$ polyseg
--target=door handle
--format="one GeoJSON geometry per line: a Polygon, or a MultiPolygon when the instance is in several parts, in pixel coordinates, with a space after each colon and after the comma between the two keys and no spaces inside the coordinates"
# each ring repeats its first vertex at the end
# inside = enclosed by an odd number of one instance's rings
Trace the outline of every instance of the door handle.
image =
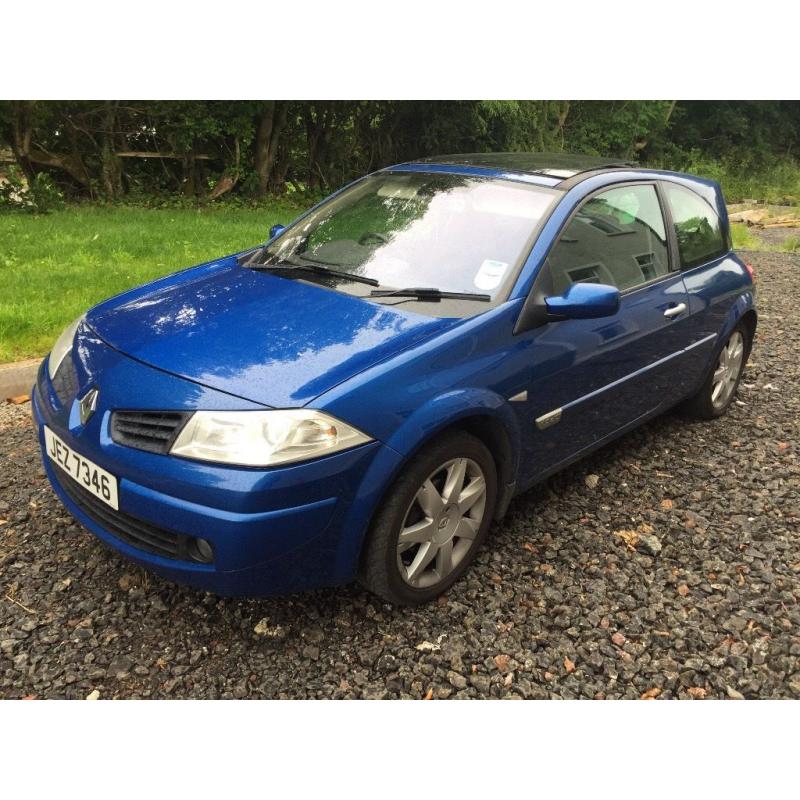
{"type": "Polygon", "coordinates": [[[665,317],[670,318],[677,316],[684,312],[687,308],[686,303],[681,303],[677,305],[666,309],[663,313],[665,317]]]}

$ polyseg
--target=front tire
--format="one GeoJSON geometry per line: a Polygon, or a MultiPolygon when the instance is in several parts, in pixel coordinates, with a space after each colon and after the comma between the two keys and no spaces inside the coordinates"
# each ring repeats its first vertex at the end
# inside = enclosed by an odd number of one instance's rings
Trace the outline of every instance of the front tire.
{"type": "Polygon", "coordinates": [[[732,332],[719,353],[713,368],[698,393],[686,402],[686,410],[691,414],[701,419],[714,419],[725,414],[733,401],[752,345],[750,330],[740,321],[732,332]]]}
{"type": "Polygon", "coordinates": [[[497,498],[497,470],[491,453],[479,439],[463,431],[455,431],[444,435],[422,449],[410,462],[385,495],[374,519],[364,550],[359,578],[366,588],[392,603],[404,605],[416,605],[432,600],[451,586],[468,568],[485,537],[493,517],[497,498]]]}

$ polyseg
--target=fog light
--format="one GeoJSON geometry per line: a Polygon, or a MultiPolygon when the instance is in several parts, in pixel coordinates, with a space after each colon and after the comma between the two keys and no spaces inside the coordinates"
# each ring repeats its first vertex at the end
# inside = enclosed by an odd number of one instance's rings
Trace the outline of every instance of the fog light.
{"type": "Polygon", "coordinates": [[[213,550],[211,544],[206,540],[202,538],[196,538],[192,540],[191,554],[194,560],[204,563],[211,563],[213,560],[213,550]]]}

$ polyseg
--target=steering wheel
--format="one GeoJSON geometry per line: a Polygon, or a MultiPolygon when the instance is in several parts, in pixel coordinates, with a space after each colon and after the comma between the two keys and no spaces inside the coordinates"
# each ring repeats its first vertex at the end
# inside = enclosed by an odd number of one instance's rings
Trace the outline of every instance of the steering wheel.
{"type": "Polygon", "coordinates": [[[388,244],[388,237],[376,232],[366,232],[359,238],[358,243],[365,246],[371,243],[388,244]]]}

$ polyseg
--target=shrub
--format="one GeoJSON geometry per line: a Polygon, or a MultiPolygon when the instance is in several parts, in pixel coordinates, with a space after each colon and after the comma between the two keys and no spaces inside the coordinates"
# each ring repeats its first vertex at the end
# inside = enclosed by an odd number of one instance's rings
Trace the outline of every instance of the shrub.
{"type": "Polygon", "coordinates": [[[64,197],[49,175],[39,172],[31,183],[26,182],[18,169],[12,167],[5,182],[0,183],[0,209],[25,211],[33,213],[49,213],[64,207],[64,197]]]}

